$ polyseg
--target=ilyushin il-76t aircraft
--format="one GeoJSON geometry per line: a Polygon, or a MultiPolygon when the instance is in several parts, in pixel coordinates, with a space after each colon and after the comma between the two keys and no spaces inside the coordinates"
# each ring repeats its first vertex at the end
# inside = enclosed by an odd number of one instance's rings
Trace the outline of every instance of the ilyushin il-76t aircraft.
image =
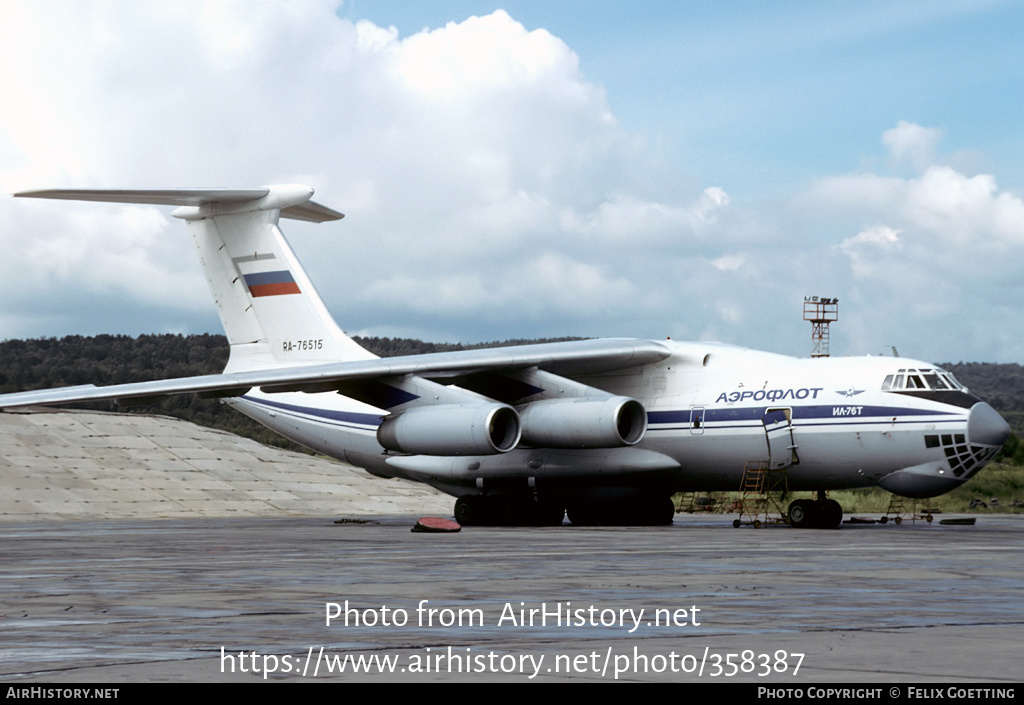
{"type": "Polygon", "coordinates": [[[279,217],[318,222],[339,220],[342,214],[311,201],[312,188],[284,184],[253,189],[59,190],[23,192],[16,196],[179,206],[172,214],[188,223],[231,348],[222,374],[100,387],[91,385],[0,395],[0,409],[184,393],[214,396],[291,440],[379,476],[425,483],[456,498],[454,516],[463,524],[561,524],[567,512],[572,524],[671,524],[674,493],[682,491],[735,491],[750,464],[785,473],[789,492],[810,491],[814,498],[791,501],[787,517],[794,526],[837,527],[844,512],[826,491],[877,486],[906,497],[925,498],[945,493],[968,480],[994,456],[1011,433],[1001,416],[944,370],[929,363],[894,357],[799,359],[722,344],[624,339],[598,339],[384,358],[364,350],[337,326],[278,227],[279,217]]]}

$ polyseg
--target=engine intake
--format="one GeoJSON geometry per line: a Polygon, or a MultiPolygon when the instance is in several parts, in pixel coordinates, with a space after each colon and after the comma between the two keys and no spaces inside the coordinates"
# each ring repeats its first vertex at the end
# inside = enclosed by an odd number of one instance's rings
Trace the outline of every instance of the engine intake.
{"type": "Polygon", "coordinates": [[[587,397],[536,401],[520,408],[523,441],[533,446],[559,448],[607,448],[636,445],[644,436],[647,429],[647,412],[639,401],[628,397],[614,396],[609,398],[597,399],[587,397]]]}
{"type": "Polygon", "coordinates": [[[377,429],[377,441],[387,450],[411,454],[448,456],[459,455],[486,455],[508,452],[517,446],[521,435],[519,415],[512,407],[501,404],[443,404],[416,407],[386,417],[377,429]]]}

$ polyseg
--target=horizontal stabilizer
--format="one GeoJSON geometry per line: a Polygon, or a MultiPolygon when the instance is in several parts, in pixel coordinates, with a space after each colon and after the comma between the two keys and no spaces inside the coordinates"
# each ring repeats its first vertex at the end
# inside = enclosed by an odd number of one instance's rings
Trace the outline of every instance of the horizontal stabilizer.
{"type": "Polygon", "coordinates": [[[319,223],[321,222],[338,220],[345,217],[340,213],[313,201],[308,202],[294,206],[289,207],[281,210],[281,217],[302,221],[319,223]]]}
{"type": "MultiPolygon", "coordinates": [[[[286,186],[265,186],[256,188],[241,189],[216,188],[111,190],[89,189],[54,189],[19,192],[13,195],[20,197],[156,205],[198,207],[214,204],[229,204],[238,205],[248,202],[257,202],[282,192],[288,192],[289,197],[296,187],[286,186]]],[[[314,191],[309,187],[300,187],[309,192],[303,202],[293,203],[298,199],[290,197],[292,204],[281,208],[281,217],[311,222],[323,222],[342,219],[343,214],[307,199],[314,191]]]]}
{"type": "Polygon", "coordinates": [[[185,206],[198,206],[214,202],[231,202],[256,200],[269,194],[270,189],[266,187],[251,189],[202,188],[194,189],[142,189],[138,190],[54,189],[19,192],[13,195],[21,197],[106,202],[185,206]]]}

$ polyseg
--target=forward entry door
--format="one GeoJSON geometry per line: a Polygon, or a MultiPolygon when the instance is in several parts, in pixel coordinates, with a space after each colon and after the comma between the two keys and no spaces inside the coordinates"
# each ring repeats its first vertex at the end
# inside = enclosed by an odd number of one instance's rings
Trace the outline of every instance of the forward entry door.
{"type": "Polygon", "coordinates": [[[791,408],[767,408],[762,419],[765,430],[768,449],[770,468],[775,469],[785,468],[798,463],[797,447],[793,432],[791,408]]]}

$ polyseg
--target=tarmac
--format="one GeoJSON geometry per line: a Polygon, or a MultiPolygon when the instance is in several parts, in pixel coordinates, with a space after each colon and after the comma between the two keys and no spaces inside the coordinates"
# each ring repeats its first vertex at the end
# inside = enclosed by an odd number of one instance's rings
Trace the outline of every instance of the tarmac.
{"type": "Polygon", "coordinates": [[[422,487],[378,479],[334,462],[273,449],[161,417],[56,413],[0,415],[0,517],[0,681],[37,683],[262,682],[445,682],[656,681],[702,683],[746,682],[775,686],[818,683],[1007,685],[1019,682],[1024,664],[1024,516],[985,515],[972,527],[905,521],[902,525],[846,524],[836,531],[797,530],[781,526],[732,528],[732,515],[679,515],[668,528],[466,528],[455,534],[412,533],[416,517],[431,513],[450,516],[451,500],[422,487]]]}

